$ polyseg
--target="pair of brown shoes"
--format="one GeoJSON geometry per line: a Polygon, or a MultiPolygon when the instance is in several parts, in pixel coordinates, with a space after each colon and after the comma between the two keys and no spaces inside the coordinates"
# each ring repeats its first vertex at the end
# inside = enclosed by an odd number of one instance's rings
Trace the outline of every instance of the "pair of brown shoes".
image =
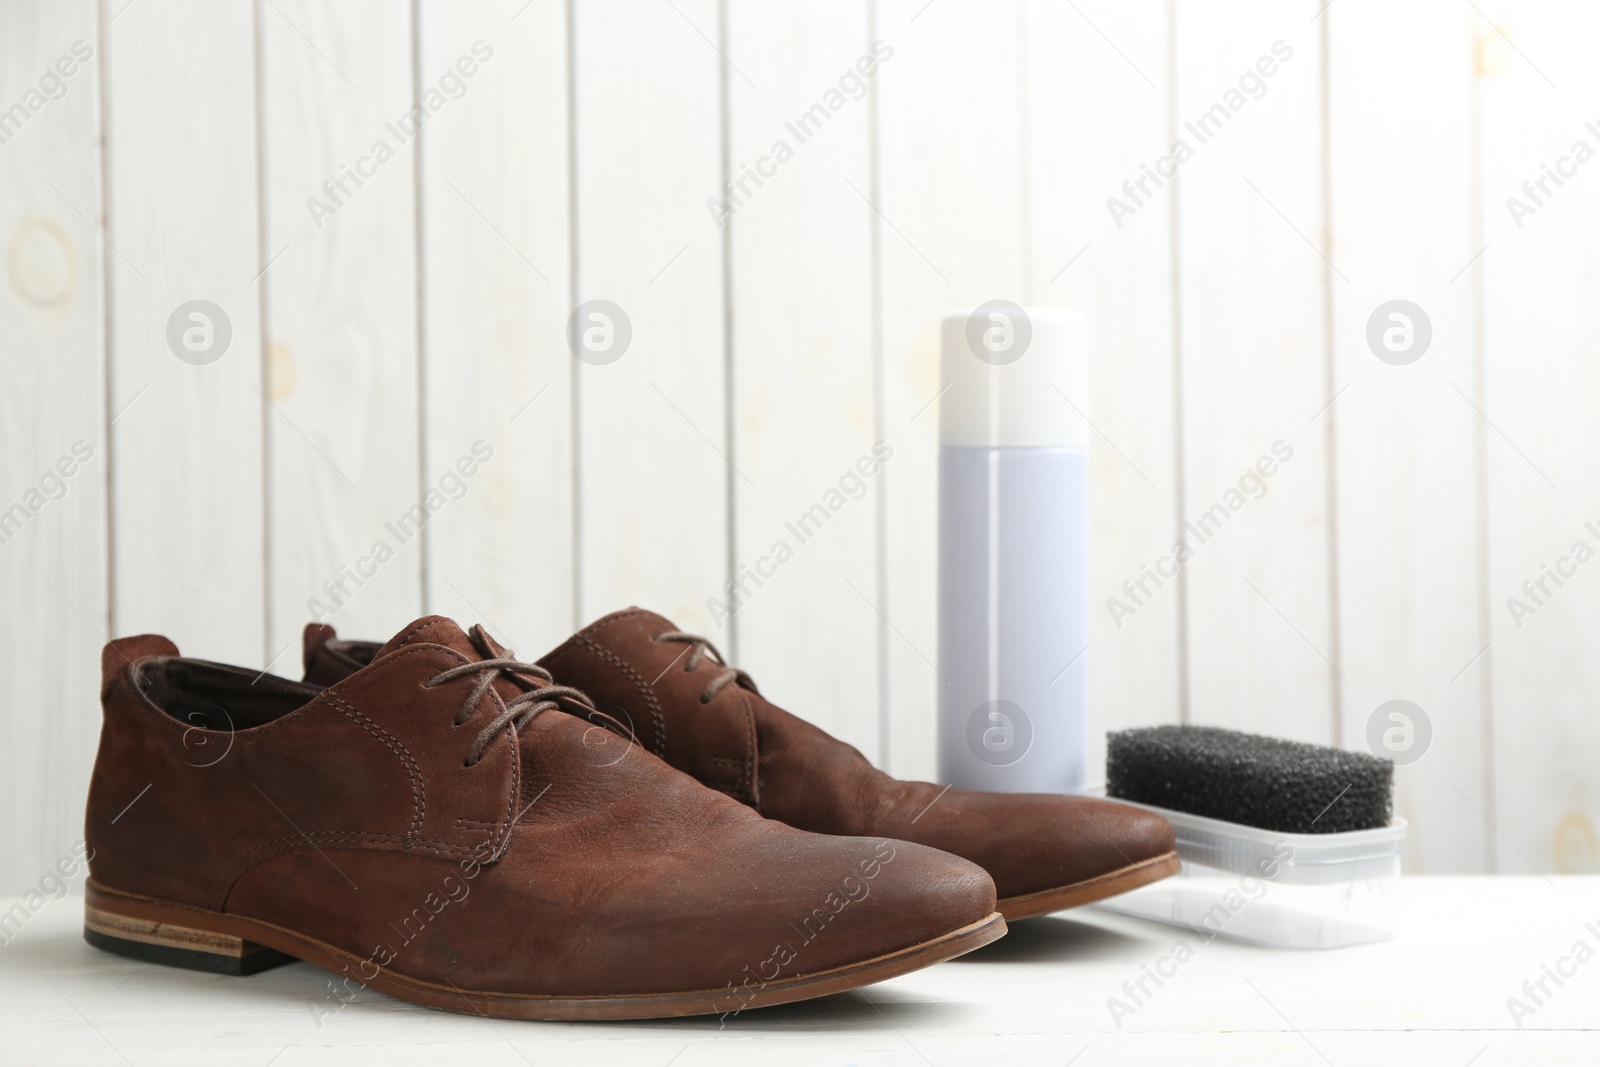
{"type": "Polygon", "coordinates": [[[456,1011],[535,1019],[622,1019],[741,1011],[856,988],[960,955],[1002,936],[1006,922],[1108,897],[1176,871],[1172,831],[1164,820],[1124,805],[1078,797],[973,793],[896,780],[874,769],[857,751],[771,704],[706,642],[636,608],[601,618],[535,664],[515,660],[479,626],[466,633],[444,617],[421,618],[387,643],[339,641],[330,626],[305,628],[305,683],[181,656],[170,640],[150,635],[112,640],[102,653],[104,726],[89,794],[86,837],[92,855],[84,934],[91,944],[123,955],[223,973],[248,974],[298,957],[406,1001],[456,1011]]]}

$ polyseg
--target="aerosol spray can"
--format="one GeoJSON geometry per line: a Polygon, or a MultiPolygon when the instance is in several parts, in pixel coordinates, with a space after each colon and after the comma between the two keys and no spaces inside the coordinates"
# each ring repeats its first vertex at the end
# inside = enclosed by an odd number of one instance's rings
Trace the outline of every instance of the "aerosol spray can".
{"type": "Polygon", "coordinates": [[[941,779],[959,788],[1007,792],[1077,792],[1086,785],[1088,609],[1088,454],[1086,321],[1075,311],[1022,308],[1004,300],[943,319],[939,494],[939,747],[941,779]]]}

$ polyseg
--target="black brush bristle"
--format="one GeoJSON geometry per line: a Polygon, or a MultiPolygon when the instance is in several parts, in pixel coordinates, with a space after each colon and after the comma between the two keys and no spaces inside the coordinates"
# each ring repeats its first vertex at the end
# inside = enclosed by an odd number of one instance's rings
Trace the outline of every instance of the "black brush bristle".
{"type": "Polygon", "coordinates": [[[1284,833],[1330,833],[1378,828],[1389,824],[1392,810],[1393,763],[1371,755],[1219,728],[1196,726],[1161,726],[1109,733],[1107,756],[1107,794],[1112,797],[1284,833]]]}

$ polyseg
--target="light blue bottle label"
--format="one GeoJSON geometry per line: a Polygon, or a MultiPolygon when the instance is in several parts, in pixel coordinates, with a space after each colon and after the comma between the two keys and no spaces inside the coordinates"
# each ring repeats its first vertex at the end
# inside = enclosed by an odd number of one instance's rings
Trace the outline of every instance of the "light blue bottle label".
{"type": "Polygon", "coordinates": [[[945,447],[940,449],[939,598],[939,755],[941,780],[960,788],[1007,792],[1079,792],[1085,787],[1087,739],[1088,537],[1087,450],[1066,448],[945,447]]]}

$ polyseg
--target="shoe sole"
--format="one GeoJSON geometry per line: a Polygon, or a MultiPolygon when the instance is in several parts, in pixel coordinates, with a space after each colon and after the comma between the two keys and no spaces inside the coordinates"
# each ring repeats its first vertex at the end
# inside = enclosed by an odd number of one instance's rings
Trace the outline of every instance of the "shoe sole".
{"type": "Polygon", "coordinates": [[[1009,922],[1043,915],[1099,901],[1156,882],[1179,872],[1182,866],[1176,850],[1087,880],[1036,892],[1000,899],[997,905],[999,913],[1009,922]]]}
{"type": "MultiPolygon", "coordinates": [[[[488,1017],[556,1021],[630,1020],[733,1013],[828,995],[893,978],[968,953],[1005,935],[1007,923],[997,911],[986,918],[917,945],[835,968],[747,987],[652,994],[565,997],[461,989],[450,983],[442,985],[381,968],[378,976],[361,983],[369,988],[424,1007],[488,1017]]],[[[111,890],[90,880],[86,885],[84,940],[103,951],[143,961],[227,975],[249,975],[301,959],[336,973],[351,975],[370,961],[306,935],[270,923],[111,890]]]]}

